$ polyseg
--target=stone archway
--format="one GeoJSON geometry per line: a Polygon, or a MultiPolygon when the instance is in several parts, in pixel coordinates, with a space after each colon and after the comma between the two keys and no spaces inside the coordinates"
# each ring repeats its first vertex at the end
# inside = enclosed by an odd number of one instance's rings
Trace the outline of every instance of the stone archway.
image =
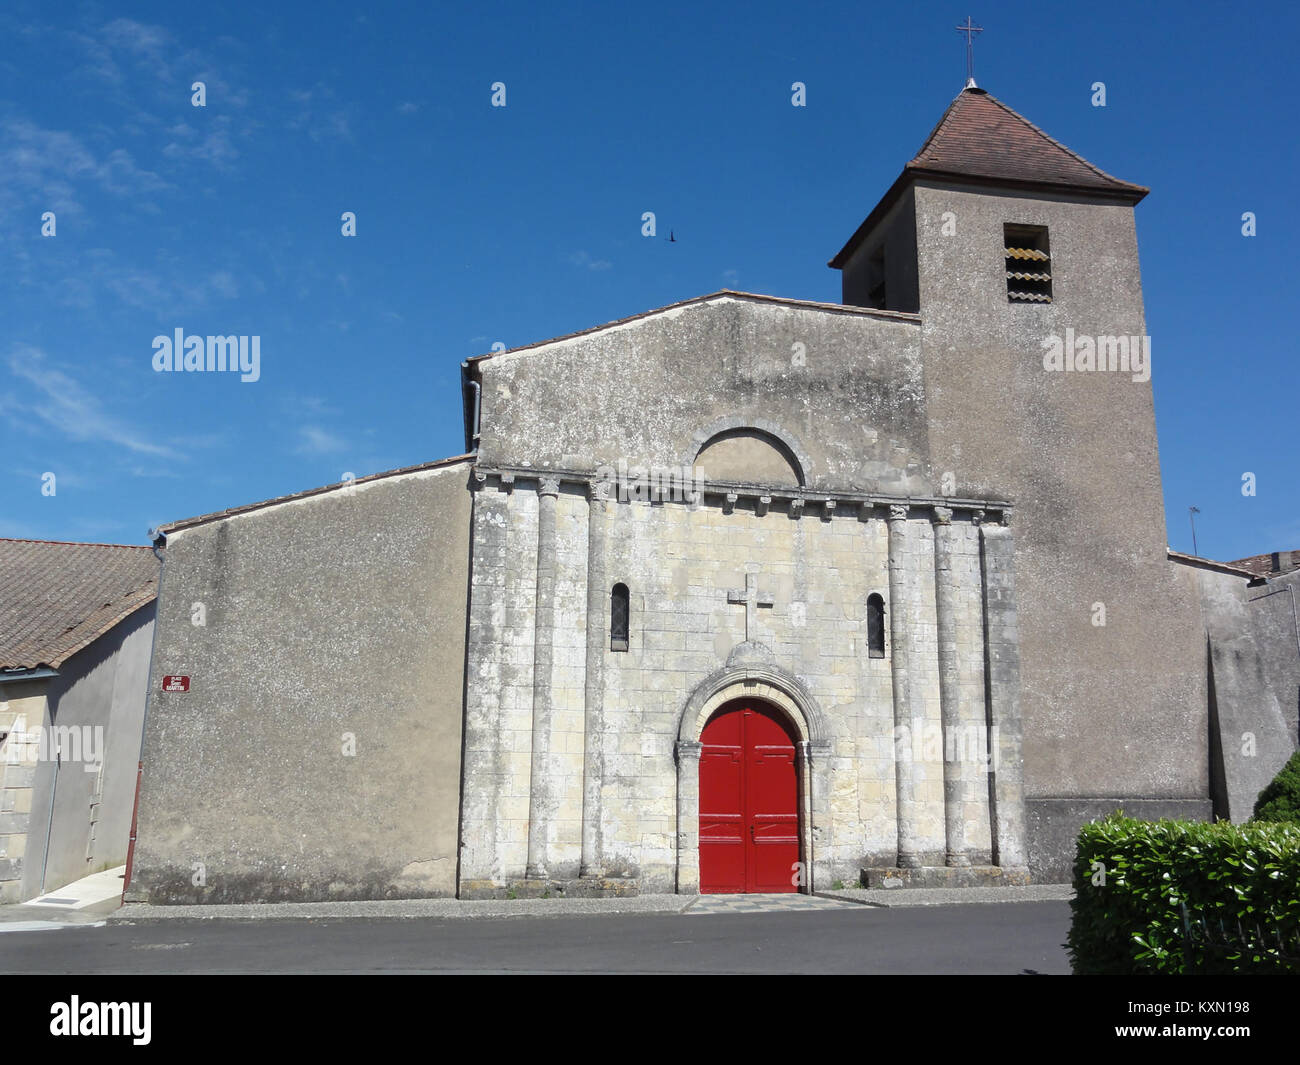
{"type": "Polygon", "coordinates": [[[794,676],[771,662],[740,662],[734,652],[728,666],[707,677],[688,698],[682,710],[675,752],[677,767],[677,893],[697,895],[700,891],[699,848],[699,779],[702,731],[713,713],[733,700],[751,700],[769,703],[785,714],[795,734],[797,752],[800,852],[805,877],[798,890],[811,894],[815,885],[818,857],[814,846],[826,816],[830,744],[826,718],[812,696],[794,676]]]}

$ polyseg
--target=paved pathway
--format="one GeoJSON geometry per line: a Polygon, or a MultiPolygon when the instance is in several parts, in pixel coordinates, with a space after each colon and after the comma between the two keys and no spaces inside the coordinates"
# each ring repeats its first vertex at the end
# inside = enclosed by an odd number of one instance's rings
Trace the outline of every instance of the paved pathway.
{"type": "Polygon", "coordinates": [[[794,893],[779,894],[720,894],[699,896],[682,912],[688,915],[731,913],[793,913],[862,908],[860,903],[794,893]]]}

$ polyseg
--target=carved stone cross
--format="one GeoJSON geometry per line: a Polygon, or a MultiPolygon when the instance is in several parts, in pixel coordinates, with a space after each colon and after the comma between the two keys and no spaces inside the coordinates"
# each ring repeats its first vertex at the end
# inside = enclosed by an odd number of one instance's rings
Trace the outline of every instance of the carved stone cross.
{"type": "Polygon", "coordinates": [[[740,590],[729,590],[727,594],[728,603],[745,605],[745,640],[749,641],[757,636],[757,607],[771,607],[775,601],[771,594],[759,594],[757,590],[757,575],[748,572],[745,577],[745,588],[740,590]]]}

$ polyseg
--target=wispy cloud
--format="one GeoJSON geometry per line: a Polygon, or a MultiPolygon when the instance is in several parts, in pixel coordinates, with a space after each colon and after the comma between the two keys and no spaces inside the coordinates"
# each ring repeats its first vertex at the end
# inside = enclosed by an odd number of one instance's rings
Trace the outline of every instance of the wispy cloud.
{"type": "Polygon", "coordinates": [[[318,142],[328,140],[353,141],[353,123],[360,111],[355,104],[339,104],[332,88],[319,82],[313,88],[297,90],[290,93],[291,98],[298,107],[297,113],[289,118],[287,124],[290,129],[306,133],[312,140],[318,142]]]}
{"type": "Polygon", "coordinates": [[[314,455],[334,453],[345,450],[347,446],[346,442],[340,437],[318,426],[304,426],[299,428],[299,442],[295,449],[296,453],[314,455]]]}
{"type": "Polygon", "coordinates": [[[209,164],[224,172],[230,170],[240,153],[233,143],[231,133],[232,121],[229,115],[215,115],[211,121],[212,129],[202,135],[186,122],[177,123],[167,131],[173,138],[161,151],[168,160],[198,162],[209,164]]]}
{"type": "Polygon", "coordinates": [[[57,211],[76,212],[81,209],[77,191],[79,186],[92,186],[116,196],[144,196],[168,187],[168,183],[154,172],[138,166],[129,152],[119,147],[99,157],[77,136],[69,132],[44,128],[26,119],[7,118],[0,122],[0,171],[4,171],[6,192],[0,193],[0,209],[13,210],[33,203],[57,211]]]}
{"type": "Polygon", "coordinates": [[[28,409],[53,429],[72,440],[112,444],[142,455],[173,457],[173,450],[152,442],[142,432],[106,411],[100,400],[69,375],[51,366],[43,352],[28,345],[18,345],[8,359],[8,366],[13,375],[33,387],[37,394],[28,409]]]}
{"type": "Polygon", "coordinates": [[[586,250],[580,250],[572,253],[567,257],[567,261],[574,266],[594,271],[602,271],[610,269],[613,265],[610,261],[593,258],[586,250]]]}

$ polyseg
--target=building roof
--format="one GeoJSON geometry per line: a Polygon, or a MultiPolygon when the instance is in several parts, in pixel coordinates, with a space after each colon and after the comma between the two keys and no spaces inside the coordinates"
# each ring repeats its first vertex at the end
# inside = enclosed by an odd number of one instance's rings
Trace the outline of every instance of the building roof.
{"type": "Polygon", "coordinates": [[[985,90],[968,86],[953,100],[914,158],[907,163],[897,181],[829,265],[839,269],[912,180],[927,177],[981,185],[1043,191],[1062,190],[1103,197],[1134,205],[1149,192],[1148,188],[1121,180],[1103,171],[1063,145],[985,90]]]}
{"type": "Polygon", "coordinates": [[[1075,189],[1096,189],[1132,195],[1137,201],[1148,193],[1150,189],[1114,178],[1064,146],[1015,111],[980,88],[966,88],[954,99],[916,156],[905,165],[907,171],[1017,182],[1065,186],[1075,189]]]}
{"type": "Polygon", "coordinates": [[[690,306],[723,300],[779,305],[805,309],[822,310],[834,313],[903,321],[920,322],[920,316],[915,313],[799,299],[724,289],[682,300],[567,334],[529,343],[498,352],[490,352],[470,357],[466,362],[472,366],[490,359],[518,353],[625,326],[631,323],[657,315],[674,312],[690,306]]]}
{"type": "Polygon", "coordinates": [[[1257,579],[1257,574],[1234,563],[1226,563],[1180,552],[1168,548],[1167,553],[1169,560],[1182,564],[1224,573],[1252,580],[1257,579]]]}
{"type": "Polygon", "coordinates": [[[1252,556],[1229,563],[1235,567],[1247,570],[1259,576],[1274,576],[1284,574],[1300,568],[1300,549],[1289,551],[1281,551],[1252,556]]]}
{"type": "Polygon", "coordinates": [[[156,543],[165,539],[167,534],[215,521],[335,491],[342,490],[396,476],[421,472],[465,462],[474,458],[473,454],[465,454],[382,472],[231,508],[165,524],[154,530],[156,543]]]}
{"type": "Polygon", "coordinates": [[[55,669],[128,616],[151,602],[156,597],[160,564],[149,547],[10,539],[0,539],[0,670],[25,670],[46,667],[55,669]]]}

